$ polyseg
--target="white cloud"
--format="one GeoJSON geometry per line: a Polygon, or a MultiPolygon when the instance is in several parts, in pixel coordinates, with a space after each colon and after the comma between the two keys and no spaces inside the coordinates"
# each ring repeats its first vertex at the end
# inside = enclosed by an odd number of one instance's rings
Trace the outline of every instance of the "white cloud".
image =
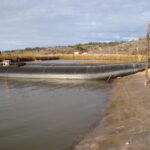
{"type": "Polygon", "coordinates": [[[79,0],[18,0],[1,0],[0,11],[0,39],[3,44],[0,45],[0,49],[10,49],[13,47],[18,47],[17,42],[18,43],[22,43],[19,47],[30,47],[42,45],[43,46],[54,45],[58,45],[71,44],[75,42],[103,41],[119,40],[123,40],[127,38],[138,37],[145,35],[146,22],[150,19],[149,0],[128,0],[124,1],[120,0],[79,0]],[[17,41],[15,42],[11,42],[11,46],[5,43],[5,41],[17,41]]]}

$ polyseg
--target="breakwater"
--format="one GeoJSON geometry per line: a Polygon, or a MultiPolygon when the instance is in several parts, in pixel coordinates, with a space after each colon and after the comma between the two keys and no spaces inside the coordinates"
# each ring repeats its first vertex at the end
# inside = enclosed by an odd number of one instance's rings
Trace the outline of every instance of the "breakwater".
{"type": "Polygon", "coordinates": [[[27,63],[22,66],[11,66],[5,67],[1,66],[0,69],[0,77],[8,77],[27,78],[35,78],[54,79],[82,79],[86,80],[101,79],[108,79],[116,77],[134,73],[145,69],[145,64],[143,63],[110,63],[112,64],[104,63],[99,63],[93,64],[89,63],[83,64],[63,64],[43,63],[34,63],[30,62],[32,63],[27,63]]]}

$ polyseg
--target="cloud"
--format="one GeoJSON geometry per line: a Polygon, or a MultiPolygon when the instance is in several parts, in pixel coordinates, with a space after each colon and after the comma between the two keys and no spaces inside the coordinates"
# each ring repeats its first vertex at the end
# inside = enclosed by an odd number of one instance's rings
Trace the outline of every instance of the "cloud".
{"type": "Polygon", "coordinates": [[[106,41],[123,40],[140,37],[145,35],[146,29],[146,22],[150,19],[149,0],[128,0],[124,1],[120,0],[81,0],[31,0],[1,0],[0,11],[0,38],[1,42],[0,49],[9,49],[30,47],[41,46],[68,45],[78,43],[94,41],[106,41]],[[11,44],[8,44],[9,40],[11,44]]]}

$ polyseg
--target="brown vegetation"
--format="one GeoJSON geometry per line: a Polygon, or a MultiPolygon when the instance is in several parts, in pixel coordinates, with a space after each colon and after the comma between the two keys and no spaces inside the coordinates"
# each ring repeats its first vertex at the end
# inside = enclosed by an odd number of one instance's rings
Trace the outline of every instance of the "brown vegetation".
{"type": "Polygon", "coordinates": [[[23,50],[16,50],[3,52],[0,56],[0,60],[6,59],[17,60],[25,61],[42,60],[61,59],[80,59],[95,60],[99,59],[110,60],[123,60],[128,62],[133,61],[135,62],[144,61],[146,57],[144,56],[146,52],[145,39],[141,39],[137,40],[116,42],[95,42],[97,43],[92,42],[85,44],[79,44],[71,46],[60,46],[44,48],[37,47],[33,48],[27,48],[23,50]],[[76,52],[80,53],[77,55],[75,55],[75,51],[76,52]]]}
{"type": "Polygon", "coordinates": [[[112,42],[92,42],[84,44],[80,44],[69,46],[61,46],[42,48],[43,47],[27,48],[23,50],[16,50],[10,51],[11,53],[20,54],[27,53],[31,53],[43,55],[48,54],[72,54],[77,51],[81,54],[83,53],[94,54],[132,54],[130,55],[137,54],[144,54],[146,49],[146,44],[145,39],[141,39],[137,40],[128,41],[112,42]]]}
{"type": "Polygon", "coordinates": [[[47,60],[60,59],[56,56],[52,55],[40,55],[32,53],[26,53],[20,54],[6,53],[1,53],[0,57],[0,61],[5,60],[20,61],[30,61],[43,60],[47,60]]]}
{"type": "Polygon", "coordinates": [[[31,53],[18,54],[8,53],[2,53],[0,56],[0,61],[8,59],[11,60],[16,61],[18,60],[23,61],[27,61],[44,60],[61,59],[70,59],[87,60],[117,60],[127,62],[142,62],[146,60],[146,57],[142,55],[127,55],[111,54],[77,54],[79,55],[71,54],[56,54],[42,55],[31,53]]]}

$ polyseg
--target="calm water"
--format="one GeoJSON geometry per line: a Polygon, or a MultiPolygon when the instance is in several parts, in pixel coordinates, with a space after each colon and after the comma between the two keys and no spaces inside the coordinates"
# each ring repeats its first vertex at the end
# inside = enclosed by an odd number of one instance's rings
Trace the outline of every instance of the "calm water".
{"type": "Polygon", "coordinates": [[[12,79],[0,78],[0,150],[67,150],[71,148],[79,138],[80,136],[85,134],[92,128],[101,120],[102,116],[102,111],[105,106],[106,102],[107,95],[110,88],[109,84],[99,81],[64,81],[62,80],[58,81],[52,80],[54,81],[34,80],[12,79]]]}

